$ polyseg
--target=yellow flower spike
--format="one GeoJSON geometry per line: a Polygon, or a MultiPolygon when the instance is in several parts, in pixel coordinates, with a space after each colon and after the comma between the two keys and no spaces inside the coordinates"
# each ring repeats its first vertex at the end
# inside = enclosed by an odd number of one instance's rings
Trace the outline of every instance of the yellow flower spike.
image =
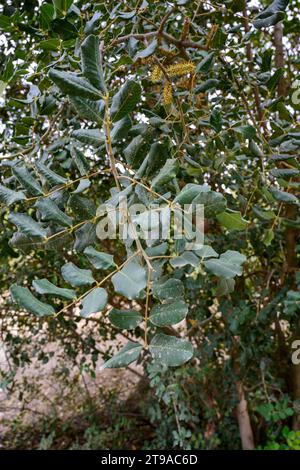
{"type": "Polygon", "coordinates": [[[169,76],[179,76],[184,75],[195,71],[195,65],[191,62],[181,62],[183,63],[179,63],[172,65],[170,65],[166,70],[169,76]]]}
{"type": "Polygon", "coordinates": [[[150,78],[153,83],[158,82],[162,77],[162,72],[158,65],[155,65],[152,70],[150,78]]]}
{"type": "Polygon", "coordinates": [[[163,93],[163,101],[165,105],[168,105],[172,103],[173,99],[172,88],[172,84],[170,81],[166,81],[164,86],[163,93]]]}

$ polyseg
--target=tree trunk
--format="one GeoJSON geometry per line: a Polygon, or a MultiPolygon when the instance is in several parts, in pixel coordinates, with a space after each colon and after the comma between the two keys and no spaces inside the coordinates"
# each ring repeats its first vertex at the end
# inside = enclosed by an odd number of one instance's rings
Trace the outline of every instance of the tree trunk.
{"type": "MultiPolygon", "coordinates": [[[[281,22],[275,25],[274,30],[274,34],[275,56],[275,65],[277,69],[279,68],[283,68],[285,64],[284,58],[283,39],[283,26],[281,22]]],[[[286,94],[286,82],[284,76],[282,76],[279,81],[278,83],[278,87],[277,88],[279,96],[285,96],[286,94]]]]}
{"type": "Polygon", "coordinates": [[[245,395],[243,384],[239,379],[236,383],[236,387],[238,399],[237,409],[236,409],[241,441],[243,450],[254,450],[254,438],[249,415],[248,410],[247,401],[245,395]]]}
{"type": "Polygon", "coordinates": [[[241,372],[240,365],[238,359],[238,352],[236,349],[236,344],[233,348],[232,353],[233,369],[236,377],[235,384],[237,394],[237,398],[236,415],[238,423],[241,442],[243,450],[253,450],[255,446],[254,445],[254,439],[246,397],[243,382],[241,376],[241,372]]]}

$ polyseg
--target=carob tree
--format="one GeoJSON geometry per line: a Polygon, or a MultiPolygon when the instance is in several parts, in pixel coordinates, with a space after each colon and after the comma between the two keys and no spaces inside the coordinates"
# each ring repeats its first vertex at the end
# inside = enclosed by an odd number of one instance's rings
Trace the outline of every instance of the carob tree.
{"type": "Polygon", "coordinates": [[[222,392],[232,393],[243,449],[254,448],[253,426],[259,430],[265,411],[256,412],[256,405],[275,403],[282,393],[294,402],[294,428],[299,429],[300,366],[291,363],[293,341],[299,337],[300,280],[297,274],[298,197],[300,132],[299,119],[299,1],[262,2],[259,8],[237,0],[215,2],[180,0],[172,2],[129,0],[125,2],[55,0],[45,3],[9,1],[0,14],[0,28],[4,53],[1,58],[2,126],[1,172],[2,256],[7,266],[1,273],[4,287],[10,289],[10,302],[52,326],[66,318],[66,328],[76,316],[89,319],[103,318],[102,335],[111,324],[127,338],[125,346],[104,363],[103,368],[124,367],[136,362],[164,367],[192,367],[203,372],[201,387],[207,404],[215,410],[210,431],[223,419],[228,404],[222,392]],[[190,242],[198,230],[192,216],[199,204],[204,206],[204,244],[190,242]],[[248,394],[253,398],[253,389],[262,390],[249,411],[248,394]],[[182,220],[185,226],[181,238],[174,235],[182,220]],[[118,225],[118,234],[112,238],[110,231],[118,225]]]}

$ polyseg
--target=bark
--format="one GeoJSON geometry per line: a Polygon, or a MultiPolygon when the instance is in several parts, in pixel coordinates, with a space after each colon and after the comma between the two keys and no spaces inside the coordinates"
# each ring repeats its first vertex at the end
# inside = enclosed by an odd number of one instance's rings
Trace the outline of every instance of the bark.
{"type": "Polygon", "coordinates": [[[233,368],[236,378],[235,385],[237,396],[236,417],[238,422],[239,430],[240,437],[243,450],[253,450],[255,446],[254,443],[254,438],[248,407],[244,386],[241,377],[241,371],[240,364],[238,358],[238,353],[237,344],[234,339],[235,343],[232,352],[233,368]]]}
{"type": "MultiPolygon", "coordinates": [[[[285,64],[284,56],[283,39],[283,26],[281,22],[275,25],[274,30],[274,35],[275,57],[275,64],[276,68],[283,68],[285,64]]],[[[278,84],[277,88],[279,96],[285,96],[286,94],[286,82],[284,77],[282,76],[279,81],[278,84]]]]}
{"type": "MultiPolygon", "coordinates": [[[[231,351],[232,363],[234,375],[235,376],[234,383],[236,391],[237,401],[236,409],[235,414],[238,424],[242,448],[244,450],[253,450],[255,446],[254,443],[254,438],[248,407],[246,395],[242,378],[241,373],[241,369],[239,359],[239,353],[238,340],[233,336],[233,343],[231,351]]],[[[237,290],[242,292],[244,288],[243,283],[245,281],[241,279],[241,284],[237,286],[237,290]]],[[[222,318],[227,327],[228,326],[226,316],[222,318]]],[[[230,316],[230,309],[228,312],[230,316]]]]}
{"type": "Polygon", "coordinates": [[[238,402],[236,411],[240,434],[241,441],[243,450],[254,450],[254,438],[248,410],[247,401],[245,395],[243,384],[239,379],[236,383],[236,389],[238,398],[238,402]]]}

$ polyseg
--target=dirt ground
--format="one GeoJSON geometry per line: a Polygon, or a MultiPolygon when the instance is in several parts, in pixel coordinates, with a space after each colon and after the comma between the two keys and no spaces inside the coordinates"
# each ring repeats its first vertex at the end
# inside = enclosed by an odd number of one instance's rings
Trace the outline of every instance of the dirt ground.
{"type": "MultiPolygon", "coordinates": [[[[57,343],[47,344],[47,351],[55,353],[48,363],[44,364],[34,358],[31,364],[25,367],[20,367],[17,371],[13,387],[10,391],[0,388],[0,447],[2,447],[3,438],[6,432],[12,429],[13,423],[22,422],[22,426],[31,425],[44,417],[51,416],[56,416],[60,419],[66,419],[80,412],[81,404],[88,399],[99,401],[110,393],[118,394],[118,400],[125,400],[132,394],[140,378],[135,372],[142,373],[138,366],[132,367],[133,371],[126,369],[108,369],[100,371],[101,362],[99,359],[96,370],[96,379],[92,378],[88,373],[83,372],[67,359],[57,343]],[[68,370],[72,371],[66,375],[64,371],[68,370]]],[[[6,370],[10,367],[4,345],[0,343],[0,370],[6,370]]]]}

